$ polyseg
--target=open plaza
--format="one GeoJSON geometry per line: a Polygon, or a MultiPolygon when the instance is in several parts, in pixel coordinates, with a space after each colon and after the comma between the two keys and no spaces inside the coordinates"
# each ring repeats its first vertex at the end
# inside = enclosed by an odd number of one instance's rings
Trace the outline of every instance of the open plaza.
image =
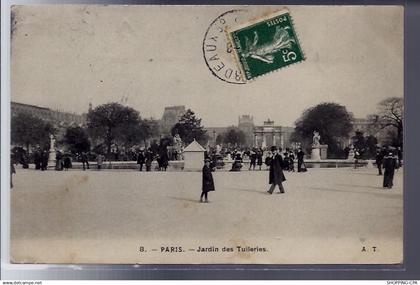
{"type": "Polygon", "coordinates": [[[403,169],[396,170],[393,189],[382,189],[382,176],[378,176],[376,168],[362,167],[358,168],[345,167],[341,168],[314,168],[305,173],[286,172],[285,193],[280,195],[277,189],[271,196],[266,192],[268,188],[268,171],[243,171],[237,172],[217,171],[213,173],[216,191],[209,194],[210,203],[199,203],[202,179],[202,172],[141,172],[133,170],[101,170],[40,171],[19,168],[13,178],[14,187],[11,191],[11,256],[13,261],[26,263],[239,263],[293,264],[298,263],[400,263],[403,258],[403,169]]]}

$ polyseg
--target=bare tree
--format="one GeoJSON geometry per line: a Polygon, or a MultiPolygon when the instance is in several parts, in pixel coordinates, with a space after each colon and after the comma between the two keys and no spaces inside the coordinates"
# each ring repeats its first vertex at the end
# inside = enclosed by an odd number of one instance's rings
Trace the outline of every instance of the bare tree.
{"type": "Polygon", "coordinates": [[[378,113],[370,116],[373,125],[382,129],[390,127],[395,128],[397,132],[397,136],[396,145],[398,146],[402,146],[403,138],[403,131],[404,109],[404,103],[403,98],[399,97],[393,97],[385,99],[378,104],[378,113]]]}

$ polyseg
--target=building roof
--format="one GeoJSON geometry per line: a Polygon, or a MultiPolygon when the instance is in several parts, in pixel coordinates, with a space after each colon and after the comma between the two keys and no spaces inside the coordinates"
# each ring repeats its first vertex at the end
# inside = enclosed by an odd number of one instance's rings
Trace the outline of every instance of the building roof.
{"type": "Polygon", "coordinates": [[[205,149],[194,139],[192,143],[187,146],[184,150],[184,152],[205,152],[205,149]]]}

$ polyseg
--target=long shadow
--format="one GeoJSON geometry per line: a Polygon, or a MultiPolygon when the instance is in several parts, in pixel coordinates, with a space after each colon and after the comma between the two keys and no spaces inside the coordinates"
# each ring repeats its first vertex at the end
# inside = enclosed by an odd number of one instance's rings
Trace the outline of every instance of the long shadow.
{"type": "Polygon", "coordinates": [[[361,194],[390,199],[402,199],[402,195],[395,193],[390,194],[385,192],[392,191],[393,190],[383,190],[385,189],[379,187],[377,188],[371,187],[377,190],[383,192],[366,192],[360,191],[344,190],[316,187],[309,187],[308,189],[319,191],[328,191],[338,193],[342,192],[353,193],[361,194]]]}
{"type": "Polygon", "coordinates": [[[196,200],[192,199],[177,197],[169,196],[167,197],[175,200],[184,201],[196,203],[200,203],[199,199],[199,195],[197,196],[198,198],[196,200]]]}
{"type": "Polygon", "coordinates": [[[352,187],[363,188],[376,189],[376,190],[378,189],[383,190],[383,188],[379,186],[369,186],[363,185],[347,184],[336,184],[334,185],[345,187],[352,187]]]}
{"type": "Polygon", "coordinates": [[[243,188],[237,188],[229,187],[224,189],[228,189],[236,191],[254,192],[264,194],[266,194],[266,191],[251,189],[247,188],[249,189],[243,188]]]}

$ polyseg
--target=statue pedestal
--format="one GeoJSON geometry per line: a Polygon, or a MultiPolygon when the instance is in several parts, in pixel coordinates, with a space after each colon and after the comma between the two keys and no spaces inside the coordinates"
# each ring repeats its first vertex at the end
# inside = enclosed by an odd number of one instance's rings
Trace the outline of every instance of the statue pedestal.
{"type": "Polygon", "coordinates": [[[319,146],[320,150],[320,154],[321,160],[323,160],[327,159],[327,155],[328,145],[323,145],[323,144],[319,146]]]}
{"type": "Polygon", "coordinates": [[[55,139],[53,135],[50,135],[50,146],[48,162],[49,167],[53,167],[54,169],[56,162],[56,156],[55,143],[55,139]]]}
{"type": "Polygon", "coordinates": [[[356,160],[355,159],[355,154],[354,149],[350,149],[347,160],[352,161],[356,160]]]}
{"type": "Polygon", "coordinates": [[[311,160],[321,160],[321,156],[320,149],[319,147],[313,147],[312,149],[311,156],[311,160]]]}

